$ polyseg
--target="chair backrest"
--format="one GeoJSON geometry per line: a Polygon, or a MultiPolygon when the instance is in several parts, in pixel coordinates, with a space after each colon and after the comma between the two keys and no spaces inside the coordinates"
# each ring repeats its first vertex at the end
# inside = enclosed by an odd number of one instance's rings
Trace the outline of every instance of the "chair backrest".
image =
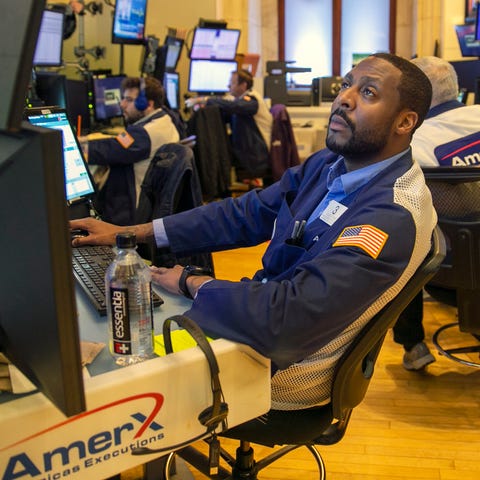
{"type": "MultiPolygon", "coordinates": [[[[142,184],[139,202],[136,213],[136,224],[147,223],[156,218],[160,218],[187,210],[202,205],[202,194],[198,175],[195,164],[193,150],[188,146],[178,143],[168,143],[158,149],[151,161],[142,184]]],[[[148,245],[139,245],[139,253],[145,258],[152,261],[155,265],[170,267],[177,263],[183,265],[192,264],[213,269],[213,262],[211,254],[207,253],[178,258],[174,253],[159,251],[153,243],[148,245]]]]}
{"type": "Polygon", "coordinates": [[[286,106],[282,104],[275,104],[270,109],[273,119],[270,152],[270,163],[273,181],[278,181],[285,170],[300,163],[297,147],[289,115],[286,106]]]}
{"type": "Polygon", "coordinates": [[[353,408],[363,400],[374,371],[374,365],[388,329],[394,325],[399,315],[411,301],[422,289],[426,282],[433,276],[440,266],[446,251],[445,239],[438,225],[434,230],[432,237],[432,246],[428,255],[397,296],[393,299],[365,325],[338,363],[335,372],[331,398],[333,414],[335,418],[341,422],[347,422],[353,408]]]}
{"type": "Polygon", "coordinates": [[[435,167],[423,169],[428,184],[431,190],[435,206],[439,215],[439,224],[447,240],[447,256],[439,271],[430,281],[427,290],[436,300],[458,306],[459,330],[480,335],[480,317],[478,313],[480,309],[480,168],[474,166],[466,167],[459,167],[435,167]],[[445,295],[449,290],[451,295],[445,295]]]}

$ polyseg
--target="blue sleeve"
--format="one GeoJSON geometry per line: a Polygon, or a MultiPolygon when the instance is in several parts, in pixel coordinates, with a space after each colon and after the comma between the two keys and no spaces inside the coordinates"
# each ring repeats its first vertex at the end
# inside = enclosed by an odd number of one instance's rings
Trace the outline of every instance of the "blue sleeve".
{"type": "Polygon", "coordinates": [[[88,147],[88,163],[95,165],[129,165],[145,159],[150,156],[151,148],[151,140],[146,130],[141,126],[133,126],[127,128],[126,132],[130,137],[126,137],[123,133],[113,138],[90,141],[88,147]],[[123,140],[119,137],[123,136],[123,140]]]}
{"type": "Polygon", "coordinates": [[[216,105],[223,111],[228,114],[232,114],[248,116],[252,116],[256,114],[258,110],[258,103],[257,99],[253,96],[247,96],[244,98],[240,98],[233,101],[219,98],[212,98],[208,100],[207,105],[216,105]]]}

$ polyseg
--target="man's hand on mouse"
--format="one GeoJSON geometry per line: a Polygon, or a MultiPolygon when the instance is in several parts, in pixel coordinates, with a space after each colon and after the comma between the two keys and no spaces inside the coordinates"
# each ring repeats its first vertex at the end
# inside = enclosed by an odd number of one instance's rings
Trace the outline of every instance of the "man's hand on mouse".
{"type": "Polygon", "coordinates": [[[79,219],[70,221],[70,231],[85,231],[88,233],[86,236],[82,235],[78,236],[73,235],[72,242],[72,246],[91,245],[114,245],[116,234],[122,231],[128,230],[128,227],[121,227],[88,217],[88,218],[79,219]]]}

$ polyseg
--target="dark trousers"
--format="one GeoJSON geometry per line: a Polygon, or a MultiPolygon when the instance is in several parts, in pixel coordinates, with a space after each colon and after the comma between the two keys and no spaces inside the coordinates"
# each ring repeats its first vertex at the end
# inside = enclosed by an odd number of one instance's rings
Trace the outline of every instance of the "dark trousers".
{"type": "Polygon", "coordinates": [[[394,341],[404,346],[406,350],[410,350],[415,345],[423,341],[424,340],[423,315],[423,291],[421,291],[411,302],[400,315],[396,323],[393,328],[394,337],[394,341]]]}

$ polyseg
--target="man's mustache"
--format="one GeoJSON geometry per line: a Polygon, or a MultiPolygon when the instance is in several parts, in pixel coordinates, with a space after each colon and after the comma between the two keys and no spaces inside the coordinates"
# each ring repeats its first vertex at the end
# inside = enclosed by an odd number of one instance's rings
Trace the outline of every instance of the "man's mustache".
{"type": "Polygon", "coordinates": [[[329,124],[331,121],[332,117],[336,115],[337,116],[341,117],[347,124],[352,131],[352,133],[355,129],[355,125],[354,124],[348,117],[344,110],[340,108],[337,108],[336,110],[332,112],[329,119],[329,124]]]}

